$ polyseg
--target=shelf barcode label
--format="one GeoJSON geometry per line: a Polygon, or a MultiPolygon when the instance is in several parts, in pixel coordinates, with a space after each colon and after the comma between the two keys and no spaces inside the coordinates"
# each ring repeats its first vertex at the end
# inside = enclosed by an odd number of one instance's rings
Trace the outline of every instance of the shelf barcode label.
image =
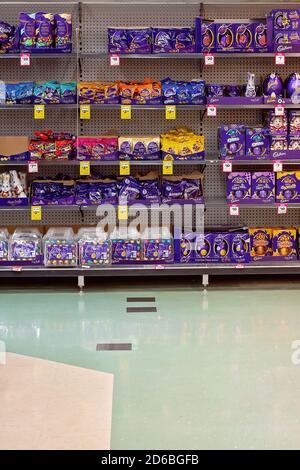
{"type": "Polygon", "coordinates": [[[230,216],[239,216],[240,210],[239,205],[233,204],[229,206],[229,210],[230,216]]]}
{"type": "Polygon", "coordinates": [[[120,174],[121,176],[125,176],[130,175],[130,162],[128,161],[120,161],[120,174]]]}
{"type": "Polygon", "coordinates": [[[214,117],[217,115],[217,107],[214,105],[208,105],[207,108],[207,116],[214,117]]]}
{"type": "Polygon", "coordinates": [[[20,65],[23,66],[30,66],[30,54],[20,54],[20,65]]]}
{"type": "Polygon", "coordinates": [[[171,160],[164,160],[163,163],[163,175],[173,175],[173,161],[171,160]]]}
{"type": "Polygon", "coordinates": [[[127,220],[128,218],[128,206],[126,205],[119,205],[118,208],[118,219],[121,220],[127,220]]]}
{"type": "Polygon", "coordinates": [[[90,119],[91,115],[90,105],[88,104],[81,104],[80,107],[80,119],[90,119]]]}
{"type": "Polygon", "coordinates": [[[131,114],[132,116],[131,109],[131,105],[121,105],[121,119],[131,119],[131,114]]]}
{"type": "Polygon", "coordinates": [[[28,164],[28,173],[38,173],[38,162],[36,161],[29,161],[28,164]]]}
{"type": "Polygon", "coordinates": [[[273,171],[276,172],[282,172],[283,170],[283,163],[280,161],[275,161],[273,164],[273,171]]]}
{"type": "Polygon", "coordinates": [[[285,65],[285,54],[283,53],[276,53],[275,56],[275,64],[278,65],[285,65]]]}
{"type": "Polygon", "coordinates": [[[111,55],[110,58],[110,66],[119,66],[120,64],[120,56],[118,55],[111,55]]]}
{"type": "Polygon", "coordinates": [[[284,105],[276,105],[275,108],[275,116],[283,116],[285,111],[285,109],[284,105]]]}
{"type": "Polygon", "coordinates": [[[31,220],[34,221],[41,221],[42,219],[42,207],[40,206],[31,206],[31,220]]]}
{"type": "Polygon", "coordinates": [[[88,161],[81,161],[80,164],[80,175],[83,176],[89,176],[90,174],[90,162],[88,161]]]}
{"type": "Polygon", "coordinates": [[[172,105],[168,105],[167,107],[166,105],[165,114],[166,120],[175,120],[176,118],[176,106],[172,105]]]}
{"type": "Polygon", "coordinates": [[[206,66],[213,66],[214,64],[214,55],[210,54],[205,54],[204,57],[204,62],[206,66]]]}
{"type": "Polygon", "coordinates": [[[287,212],[287,204],[279,204],[277,209],[277,213],[280,215],[288,213],[287,212]]]}
{"type": "Polygon", "coordinates": [[[232,162],[230,161],[225,161],[226,162],[223,162],[222,166],[223,168],[223,172],[228,173],[232,172],[232,162]]]}
{"type": "Polygon", "coordinates": [[[44,119],[45,117],[45,108],[44,104],[40,104],[38,105],[34,105],[34,119],[44,119]]]}

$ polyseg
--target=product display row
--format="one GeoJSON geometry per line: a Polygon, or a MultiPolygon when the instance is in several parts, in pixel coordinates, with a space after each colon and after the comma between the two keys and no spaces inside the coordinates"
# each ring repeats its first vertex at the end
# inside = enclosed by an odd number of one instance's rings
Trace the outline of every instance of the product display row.
{"type": "Polygon", "coordinates": [[[5,104],[10,105],[19,104],[76,104],[77,100],[76,91],[76,82],[60,82],[54,80],[42,83],[26,82],[14,83],[2,82],[0,88],[0,104],[5,104]]]}
{"type": "Polygon", "coordinates": [[[284,171],[275,173],[271,172],[250,172],[233,172],[227,175],[227,199],[228,203],[260,204],[263,203],[296,203],[300,202],[300,171],[284,171]]]}
{"type": "Polygon", "coordinates": [[[57,133],[50,130],[46,131],[36,131],[34,138],[30,140],[25,136],[0,136],[0,161],[53,160],[102,160],[106,161],[129,160],[158,160],[162,159],[173,160],[203,160],[205,156],[204,136],[195,134],[192,130],[185,127],[177,127],[159,136],[122,136],[114,135],[92,136],[82,136],[78,137],[66,132],[57,133]]]}
{"type": "Polygon", "coordinates": [[[297,260],[299,253],[299,229],[295,228],[251,228],[242,231],[236,230],[207,232],[203,234],[198,234],[194,232],[182,232],[179,239],[175,236],[174,240],[175,246],[175,261],[183,263],[195,262],[202,263],[219,262],[226,263],[230,262],[241,263],[247,263],[253,261],[279,261],[297,260]]]}
{"type": "Polygon", "coordinates": [[[4,21],[0,21],[0,53],[5,53],[28,52],[32,53],[37,52],[50,52],[54,50],[57,52],[72,52],[72,17],[70,13],[51,13],[39,12],[33,13],[21,12],[19,16],[19,25],[15,26],[11,25],[4,21]]]}
{"type": "Polygon", "coordinates": [[[275,110],[270,110],[266,112],[264,117],[265,127],[248,127],[239,124],[221,125],[218,131],[218,138],[220,154],[220,158],[225,160],[264,159],[273,158],[277,151],[288,151],[280,157],[294,158],[297,159],[299,154],[300,144],[300,110],[292,110],[286,111],[284,108],[279,116],[275,110]]]}
{"type": "Polygon", "coordinates": [[[196,17],[193,27],[146,27],[141,28],[115,27],[108,28],[108,53],[113,54],[148,54],[210,52],[249,52],[300,51],[300,10],[283,9],[283,10],[274,9],[266,18],[251,20],[239,19],[229,20],[207,20],[201,17],[196,17]]]}
{"type": "Polygon", "coordinates": [[[94,267],[110,264],[147,262],[174,263],[248,263],[252,261],[271,260],[297,260],[299,251],[299,229],[291,227],[283,228],[250,228],[246,230],[233,229],[200,233],[191,230],[182,234],[178,228],[172,230],[167,226],[146,228],[139,230],[135,228],[119,227],[108,233],[101,227],[82,227],[76,235],[71,227],[50,227],[44,236],[37,228],[16,229],[11,236],[6,229],[0,229],[0,265],[19,263],[30,265],[44,265],[48,267],[66,267],[83,266],[94,267]]]}

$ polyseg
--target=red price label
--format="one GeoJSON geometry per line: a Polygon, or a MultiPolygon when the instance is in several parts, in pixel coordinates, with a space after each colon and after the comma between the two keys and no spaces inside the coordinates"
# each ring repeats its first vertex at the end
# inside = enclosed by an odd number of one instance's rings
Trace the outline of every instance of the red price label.
{"type": "Polygon", "coordinates": [[[28,173],[38,173],[38,162],[33,161],[29,161],[28,164],[28,173]]]}
{"type": "Polygon", "coordinates": [[[120,56],[118,55],[111,55],[110,58],[110,66],[119,66],[120,64],[120,56]]]}
{"type": "Polygon", "coordinates": [[[278,65],[285,65],[285,54],[283,53],[276,53],[275,56],[275,64],[278,65]]]}
{"type": "Polygon", "coordinates": [[[273,171],[276,172],[282,172],[283,170],[283,163],[280,161],[275,161],[273,164],[273,171]]]}
{"type": "Polygon", "coordinates": [[[240,212],[240,210],[239,205],[235,204],[231,204],[229,207],[229,210],[230,216],[239,216],[240,212]]]}
{"type": "Polygon", "coordinates": [[[287,204],[279,204],[277,208],[277,212],[279,215],[286,214],[287,212],[287,204]]]}
{"type": "Polygon", "coordinates": [[[205,65],[209,66],[213,66],[214,64],[214,55],[213,55],[209,53],[208,53],[204,55],[204,61],[205,65]]]}
{"type": "Polygon", "coordinates": [[[207,108],[207,116],[215,117],[217,114],[217,109],[216,105],[208,105],[207,108]]]}
{"type": "Polygon", "coordinates": [[[222,166],[223,168],[223,172],[228,173],[232,172],[232,162],[230,161],[225,161],[226,162],[223,162],[222,166]]]}
{"type": "Polygon", "coordinates": [[[285,109],[284,105],[276,105],[275,108],[275,116],[283,116],[285,111],[285,109]]]}
{"type": "Polygon", "coordinates": [[[20,65],[23,66],[30,66],[30,54],[20,54],[20,65]]]}

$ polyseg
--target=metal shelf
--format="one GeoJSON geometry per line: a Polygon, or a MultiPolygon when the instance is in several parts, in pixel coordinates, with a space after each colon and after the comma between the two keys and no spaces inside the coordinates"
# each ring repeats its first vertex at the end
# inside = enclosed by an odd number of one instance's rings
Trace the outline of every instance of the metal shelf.
{"type": "Polygon", "coordinates": [[[66,53],[59,53],[55,52],[51,53],[39,53],[22,52],[18,53],[11,54],[7,53],[0,53],[0,60],[9,59],[19,59],[20,61],[20,56],[23,54],[29,54],[30,56],[30,60],[35,59],[61,59],[59,58],[64,59],[68,58],[77,59],[78,55],[76,52],[66,53]]]}
{"type": "MultiPolygon", "coordinates": [[[[195,59],[204,60],[204,53],[178,53],[144,54],[111,54],[104,52],[96,52],[88,53],[82,52],[78,54],[80,58],[84,58],[107,59],[112,55],[118,55],[121,60],[125,60],[132,59],[136,60],[143,59],[157,60],[162,59],[177,59],[184,60],[195,59]]],[[[252,53],[216,52],[212,52],[213,56],[219,58],[232,58],[230,59],[239,58],[275,58],[275,52],[267,53],[252,53]]],[[[288,52],[284,55],[289,58],[300,58],[300,53],[288,53],[288,52]]]]}
{"type": "MultiPolygon", "coordinates": [[[[0,107],[1,110],[33,110],[34,108],[35,104],[9,104],[5,105],[1,104],[0,107]]],[[[76,104],[44,104],[45,108],[45,110],[53,109],[57,110],[68,109],[78,109],[78,105],[76,104]]],[[[37,103],[36,105],[40,105],[41,104],[43,105],[43,103],[37,103]]]]}
{"type": "Polygon", "coordinates": [[[123,265],[113,265],[96,268],[82,268],[78,267],[62,268],[30,267],[22,267],[21,271],[16,271],[9,267],[0,267],[0,277],[8,277],[12,278],[25,277],[76,277],[80,276],[91,277],[103,277],[107,276],[114,277],[125,277],[144,276],[200,276],[204,274],[213,275],[239,275],[276,274],[300,274],[300,261],[285,261],[279,262],[274,260],[270,262],[252,262],[248,264],[238,265],[233,263],[227,264],[176,264],[154,265],[139,264],[123,265]]]}
{"type": "MultiPolygon", "coordinates": [[[[39,167],[51,167],[51,165],[71,166],[80,167],[80,162],[88,162],[92,166],[106,166],[119,167],[121,163],[125,162],[129,162],[131,166],[163,166],[163,160],[117,160],[113,161],[97,160],[58,160],[32,160],[33,162],[37,162],[39,167]]],[[[207,162],[204,160],[189,160],[185,161],[181,160],[173,160],[173,165],[206,165],[207,162]]],[[[13,167],[17,166],[28,168],[28,161],[0,161],[0,166],[9,166],[13,167]]]]}
{"type": "MultiPolygon", "coordinates": [[[[270,160],[221,160],[220,158],[213,156],[207,156],[205,159],[204,163],[208,165],[222,165],[225,161],[229,161],[232,165],[236,166],[263,165],[273,165],[278,159],[270,160]]],[[[282,163],[284,165],[299,165],[300,163],[300,151],[299,154],[299,159],[281,160],[279,159],[282,163]]]]}

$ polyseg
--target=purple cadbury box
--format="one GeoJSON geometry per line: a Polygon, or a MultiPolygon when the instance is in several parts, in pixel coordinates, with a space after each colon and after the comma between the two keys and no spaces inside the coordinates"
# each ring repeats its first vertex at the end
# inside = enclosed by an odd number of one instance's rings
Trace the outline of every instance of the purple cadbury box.
{"type": "Polygon", "coordinates": [[[251,158],[258,159],[265,158],[269,156],[270,150],[270,138],[268,129],[261,127],[257,127],[253,128],[246,128],[245,140],[246,156],[251,158]]]}
{"type": "Polygon", "coordinates": [[[283,172],[277,173],[276,184],[276,202],[283,203],[296,202],[296,203],[300,202],[300,173],[296,171],[289,171],[287,172],[283,172]]]}
{"type": "Polygon", "coordinates": [[[233,172],[228,175],[227,182],[227,199],[228,203],[232,203],[249,202],[251,199],[251,172],[233,172]]]}
{"type": "Polygon", "coordinates": [[[256,172],[252,174],[252,201],[259,203],[275,203],[275,172],[256,172]]]}
{"type": "Polygon", "coordinates": [[[274,9],[271,13],[273,21],[273,25],[274,31],[299,31],[300,27],[300,9],[274,9]]]}
{"type": "Polygon", "coordinates": [[[222,124],[219,129],[219,141],[220,155],[222,159],[234,159],[245,155],[245,126],[236,124],[226,125],[222,124]]]}

